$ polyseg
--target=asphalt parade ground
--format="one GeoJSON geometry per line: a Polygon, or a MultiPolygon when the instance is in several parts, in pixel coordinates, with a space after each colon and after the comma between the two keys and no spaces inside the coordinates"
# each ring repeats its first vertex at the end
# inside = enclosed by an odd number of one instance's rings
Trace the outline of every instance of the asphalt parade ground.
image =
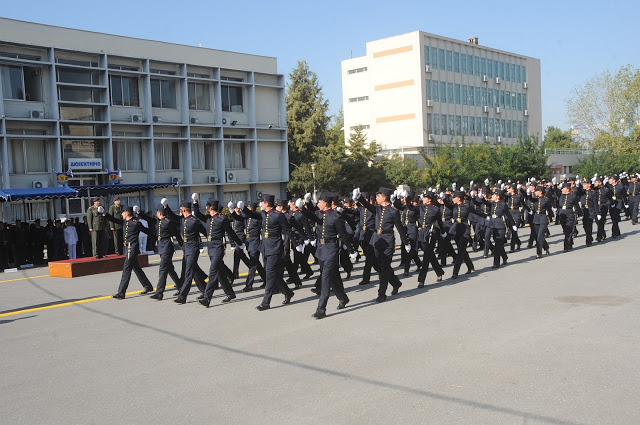
{"type": "MultiPolygon", "coordinates": [[[[171,288],[160,303],[139,294],[141,287],[134,274],[126,300],[111,299],[120,279],[120,272],[70,279],[48,277],[46,268],[0,274],[0,423],[8,424],[407,424],[640,424],[640,284],[639,271],[640,227],[623,220],[620,237],[585,247],[581,225],[574,251],[562,253],[561,226],[550,226],[551,255],[535,260],[535,249],[524,249],[529,230],[520,228],[523,250],[509,254],[508,265],[492,271],[492,259],[483,259],[481,252],[471,252],[476,271],[451,281],[451,264],[445,268],[445,280],[437,285],[435,273],[430,269],[424,289],[417,289],[417,272],[403,279],[398,250],[394,267],[403,284],[399,294],[377,305],[377,275],[370,285],[358,286],[364,261],[359,261],[345,287],[351,301],[345,310],[336,310],[337,300],[331,297],[325,320],[312,319],[318,299],[311,291],[316,275],[297,290],[291,304],[282,307],[283,295],[274,295],[270,310],[258,312],[263,290],[243,294],[244,276],[234,282],[238,299],[222,305],[223,291],[217,290],[208,310],[197,303],[195,285],[186,305],[175,304],[171,288]]],[[[158,280],[158,256],[151,256],[151,266],[144,269],[153,284],[158,280]]],[[[200,257],[200,267],[208,271],[208,256],[200,257]]],[[[181,250],[174,257],[178,269],[181,250]]],[[[224,260],[232,265],[231,251],[224,260]]]]}

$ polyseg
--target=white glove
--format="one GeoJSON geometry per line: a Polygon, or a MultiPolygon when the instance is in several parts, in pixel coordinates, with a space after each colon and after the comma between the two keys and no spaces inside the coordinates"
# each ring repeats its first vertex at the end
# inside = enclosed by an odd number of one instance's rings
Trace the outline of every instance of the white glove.
{"type": "Polygon", "coordinates": [[[396,198],[395,194],[392,194],[390,200],[391,203],[395,202],[396,198]]]}
{"type": "Polygon", "coordinates": [[[523,187],[522,186],[521,184],[517,184],[517,190],[519,190],[523,187]]]}
{"type": "Polygon", "coordinates": [[[497,184],[500,185],[502,184],[502,180],[498,180],[497,184]]]}
{"type": "Polygon", "coordinates": [[[471,198],[472,197],[475,197],[476,195],[475,191],[472,190],[470,193],[471,198]]]}
{"type": "Polygon", "coordinates": [[[446,238],[448,234],[449,233],[445,232],[443,234],[442,232],[442,237],[445,238],[446,238]]]}
{"type": "Polygon", "coordinates": [[[484,181],[485,186],[488,186],[490,182],[488,178],[487,177],[484,181]]]}
{"type": "Polygon", "coordinates": [[[534,212],[530,210],[529,209],[528,214],[533,215],[534,213],[534,212]]]}
{"type": "Polygon", "coordinates": [[[555,185],[557,181],[556,177],[553,177],[552,179],[552,183],[555,185]]]}
{"type": "Polygon", "coordinates": [[[484,199],[484,193],[482,192],[481,191],[478,195],[478,196],[480,199],[484,199]]]}
{"type": "Polygon", "coordinates": [[[533,177],[529,180],[534,183],[536,182],[536,181],[535,177],[533,177]]]}
{"type": "Polygon", "coordinates": [[[161,204],[166,207],[168,206],[168,199],[166,198],[162,198],[161,200],[161,204]]]}
{"type": "Polygon", "coordinates": [[[410,252],[411,250],[411,246],[412,245],[408,244],[404,246],[406,252],[410,252]]]}
{"type": "Polygon", "coordinates": [[[437,184],[436,187],[436,191],[439,190],[440,186],[440,184],[437,184]]]}
{"type": "Polygon", "coordinates": [[[469,186],[472,187],[474,183],[473,179],[472,181],[471,179],[469,186]]]}
{"type": "Polygon", "coordinates": [[[487,215],[486,220],[488,223],[491,219],[491,217],[489,216],[488,217],[487,215]]]}
{"type": "Polygon", "coordinates": [[[303,251],[303,245],[299,245],[297,246],[296,247],[296,251],[300,252],[301,254],[303,251]]]}
{"type": "Polygon", "coordinates": [[[134,213],[137,214],[140,212],[140,207],[138,205],[134,205],[133,208],[134,213]]]}
{"type": "Polygon", "coordinates": [[[197,193],[192,193],[191,198],[194,201],[198,201],[199,197],[197,193]]]}
{"type": "Polygon", "coordinates": [[[102,213],[101,214],[105,212],[104,208],[103,206],[99,206],[97,209],[98,213],[102,213]]]}
{"type": "Polygon", "coordinates": [[[528,187],[526,191],[527,195],[530,195],[531,193],[531,189],[529,188],[528,187]]]}
{"type": "Polygon", "coordinates": [[[454,189],[454,191],[457,187],[457,183],[453,182],[455,183],[452,183],[452,189],[454,189]]]}
{"type": "Polygon", "coordinates": [[[243,201],[238,201],[237,205],[235,206],[239,209],[242,210],[244,207],[245,206],[243,201]]]}
{"type": "Polygon", "coordinates": [[[245,243],[242,244],[237,247],[241,250],[244,250],[246,247],[245,243]]]}
{"type": "Polygon", "coordinates": [[[304,245],[309,245],[311,241],[308,239],[304,241],[304,245]]]}
{"type": "Polygon", "coordinates": [[[517,232],[518,228],[517,230],[517,226],[513,225],[515,226],[512,226],[512,230],[515,232],[517,232]]]}
{"type": "Polygon", "coordinates": [[[317,243],[317,241],[315,240],[311,240],[310,245],[311,243],[311,246],[315,247],[317,243]]]}
{"type": "Polygon", "coordinates": [[[307,202],[311,201],[311,195],[310,193],[306,193],[304,197],[304,201],[307,202]]]}
{"type": "Polygon", "coordinates": [[[504,189],[505,188],[505,184],[503,183],[500,185],[501,189],[504,189]]]}
{"type": "Polygon", "coordinates": [[[338,213],[342,213],[343,209],[342,207],[336,207],[336,210],[338,213]]]}
{"type": "Polygon", "coordinates": [[[296,207],[300,209],[301,208],[303,207],[303,200],[299,198],[298,198],[295,203],[296,207]]]}
{"type": "Polygon", "coordinates": [[[357,257],[357,252],[355,252],[351,254],[350,255],[351,260],[355,260],[357,257]]]}
{"type": "Polygon", "coordinates": [[[445,199],[446,196],[444,192],[440,192],[440,196],[439,194],[440,199],[445,199]]]}
{"type": "Polygon", "coordinates": [[[601,215],[597,215],[597,220],[600,221],[602,217],[601,215]]]}
{"type": "Polygon", "coordinates": [[[406,190],[405,189],[402,193],[402,197],[406,198],[408,195],[408,191],[406,190]]]}
{"type": "Polygon", "coordinates": [[[625,204],[625,209],[628,209],[629,207],[630,206],[625,204]]]}
{"type": "Polygon", "coordinates": [[[579,181],[580,180],[580,176],[578,175],[576,175],[575,178],[576,181],[579,181]]]}
{"type": "Polygon", "coordinates": [[[229,202],[227,206],[229,210],[233,210],[235,208],[235,204],[233,202],[229,202]]]}

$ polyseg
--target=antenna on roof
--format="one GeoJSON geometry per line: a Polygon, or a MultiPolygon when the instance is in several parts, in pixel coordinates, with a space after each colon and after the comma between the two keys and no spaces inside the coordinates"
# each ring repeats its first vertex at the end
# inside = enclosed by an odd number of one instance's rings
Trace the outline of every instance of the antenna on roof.
{"type": "Polygon", "coordinates": [[[202,42],[199,42],[198,45],[198,47],[202,47],[202,42]]]}

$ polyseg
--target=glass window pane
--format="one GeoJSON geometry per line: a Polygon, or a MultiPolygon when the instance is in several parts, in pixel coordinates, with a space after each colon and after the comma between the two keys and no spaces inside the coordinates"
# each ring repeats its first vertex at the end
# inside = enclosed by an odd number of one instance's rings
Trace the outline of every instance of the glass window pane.
{"type": "Polygon", "coordinates": [[[23,72],[21,67],[15,67],[7,66],[1,68],[1,73],[3,93],[5,99],[25,100],[24,91],[23,72]]]}
{"type": "Polygon", "coordinates": [[[162,104],[161,105],[160,86],[160,81],[158,80],[151,80],[151,91],[152,103],[152,107],[160,108],[162,104]]]}
{"type": "Polygon", "coordinates": [[[122,78],[119,76],[111,76],[111,99],[112,105],[123,105],[122,98],[122,78]]]}

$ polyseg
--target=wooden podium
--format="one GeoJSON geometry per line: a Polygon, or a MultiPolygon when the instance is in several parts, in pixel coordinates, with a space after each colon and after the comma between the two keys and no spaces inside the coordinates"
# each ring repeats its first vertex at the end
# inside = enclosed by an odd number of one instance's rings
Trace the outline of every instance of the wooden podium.
{"type": "MultiPolygon", "coordinates": [[[[109,255],[103,258],[97,259],[94,257],[87,257],[70,260],[65,260],[49,262],[49,277],[61,277],[70,278],[118,271],[122,271],[125,259],[125,255],[109,255]]],[[[137,260],[140,267],[147,267],[149,264],[148,256],[145,254],[139,254],[137,260]]]]}

